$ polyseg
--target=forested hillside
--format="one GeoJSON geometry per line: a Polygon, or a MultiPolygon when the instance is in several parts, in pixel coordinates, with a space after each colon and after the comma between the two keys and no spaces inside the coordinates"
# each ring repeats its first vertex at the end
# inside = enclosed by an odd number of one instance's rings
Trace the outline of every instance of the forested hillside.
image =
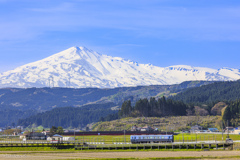
{"type": "Polygon", "coordinates": [[[37,114],[35,110],[25,110],[25,111],[14,109],[0,109],[0,126],[4,127],[8,126],[12,126],[12,124],[16,124],[19,118],[20,119],[27,118],[27,117],[37,114]]]}
{"type": "Polygon", "coordinates": [[[181,116],[186,115],[187,105],[180,101],[174,101],[170,99],[166,100],[164,96],[162,98],[156,99],[153,97],[150,98],[150,100],[146,99],[140,99],[140,100],[136,102],[135,106],[132,106],[130,100],[126,101],[122,104],[121,110],[119,112],[120,117],[154,117],[173,116],[181,116]]]}
{"type": "Polygon", "coordinates": [[[36,110],[40,112],[50,110],[56,107],[63,107],[70,106],[77,107],[82,106],[86,104],[93,103],[106,103],[110,102],[121,105],[124,100],[130,99],[134,103],[141,98],[160,97],[164,95],[168,96],[169,95],[178,93],[191,87],[195,87],[208,84],[214,82],[198,81],[188,82],[184,82],[180,84],[174,85],[169,85],[147,86],[127,87],[113,88],[109,89],[89,88],[32,88],[22,89],[16,88],[0,89],[0,108],[3,109],[15,108],[16,109],[27,110],[31,109],[36,110]]]}
{"type": "Polygon", "coordinates": [[[21,119],[18,121],[18,125],[21,125],[26,127],[30,125],[34,124],[38,126],[41,125],[48,128],[54,126],[61,126],[65,128],[70,127],[84,127],[88,124],[94,122],[98,122],[101,117],[105,117],[111,114],[118,115],[113,113],[117,113],[117,111],[115,110],[111,110],[111,107],[113,107],[116,105],[112,103],[108,103],[109,104],[86,105],[88,106],[80,107],[61,107],[53,109],[53,110],[38,114],[25,119],[21,119]]]}
{"type": "MultiPolygon", "coordinates": [[[[190,86],[200,82],[186,82],[172,88],[169,85],[167,90],[166,86],[155,86],[128,88],[121,91],[116,94],[109,97],[109,101],[117,97],[118,101],[124,101],[121,106],[121,109],[117,115],[118,110],[114,111],[110,109],[117,106],[115,103],[95,104],[88,105],[81,107],[57,107],[50,111],[44,112],[28,118],[19,120],[17,124],[27,126],[32,124],[41,125],[45,127],[57,126],[70,127],[82,127],[90,123],[99,121],[107,121],[115,119],[119,116],[120,118],[127,117],[155,117],[178,116],[186,116],[184,115],[192,116],[221,115],[224,108],[225,110],[223,118],[225,122],[228,120],[230,124],[236,126],[239,120],[240,106],[240,100],[232,102],[231,101],[239,98],[240,80],[235,82],[219,82],[190,89],[166,99],[163,93],[168,93],[168,95],[172,95],[184,90],[183,88],[187,88],[190,86]],[[151,95],[149,94],[157,95],[153,97],[141,98],[144,95],[151,95]],[[122,95],[126,92],[134,93],[134,96],[122,95]],[[156,89],[163,90],[165,87],[165,91],[158,93],[156,89]],[[219,101],[226,101],[226,103],[223,102],[217,103],[219,101]]],[[[103,97],[102,100],[107,97],[103,97]]]]}
{"type": "MultiPolygon", "coordinates": [[[[112,88],[108,89],[90,88],[25,88],[27,89],[19,88],[8,88],[0,89],[0,109],[1,113],[0,120],[1,121],[0,126],[3,127],[7,125],[11,125],[13,123],[17,123],[18,119],[23,119],[35,114],[47,111],[59,107],[64,107],[68,106],[75,107],[80,107],[89,104],[103,104],[111,102],[119,106],[126,100],[131,100],[132,104],[136,103],[140,99],[148,98],[153,97],[162,97],[163,95],[167,96],[176,94],[185,90],[188,88],[209,84],[214,82],[198,81],[190,81],[188,82],[184,82],[180,84],[172,85],[146,86],[128,87],[112,88]]],[[[111,119],[110,115],[107,119],[111,119]]],[[[101,117],[105,119],[107,117],[101,117]]]]}
{"type": "Polygon", "coordinates": [[[227,106],[224,112],[223,119],[225,123],[225,125],[229,125],[231,126],[238,127],[240,124],[240,98],[239,100],[231,102],[228,107],[227,106]]]}
{"type": "Polygon", "coordinates": [[[219,101],[234,101],[238,99],[240,99],[240,80],[236,81],[224,82],[216,82],[211,84],[200,86],[201,87],[192,88],[180,93],[175,96],[169,97],[173,100],[180,100],[184,102],[184,103],[201,104],[214,104],[219,101]]]}

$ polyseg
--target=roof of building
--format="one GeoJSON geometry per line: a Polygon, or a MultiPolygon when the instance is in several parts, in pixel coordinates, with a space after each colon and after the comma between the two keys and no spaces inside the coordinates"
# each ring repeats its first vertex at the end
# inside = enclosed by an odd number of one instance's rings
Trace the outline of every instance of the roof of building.
{"type": "Polygon", "coordinates": [[[57,134],[56,134],[51,137],[58,137],[62,138],[62,136],[57,134]]]}
{"type": "Polygon", "coordinates": [[[218,131],[218,129],[216,128],[208,128],[208,130],[212,131],[215,132],[213,131],[218,131]]]}

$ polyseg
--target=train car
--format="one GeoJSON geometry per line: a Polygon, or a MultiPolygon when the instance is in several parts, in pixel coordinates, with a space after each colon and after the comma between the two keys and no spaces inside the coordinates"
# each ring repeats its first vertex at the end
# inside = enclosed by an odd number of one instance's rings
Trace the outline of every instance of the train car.
{"type": "Polygon", "coordinates": [[[170,143],[174,142],[174,136],[172,135],[132,135],[130,136],[131,142],[132,143],[134,144],[135,143],[170,143]]]}

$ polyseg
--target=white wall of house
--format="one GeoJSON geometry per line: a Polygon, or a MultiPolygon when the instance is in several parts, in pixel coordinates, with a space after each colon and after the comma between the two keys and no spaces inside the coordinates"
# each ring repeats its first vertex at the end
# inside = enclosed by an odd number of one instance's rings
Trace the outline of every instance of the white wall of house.
{"type": "Polygon", "coordinates": [[[236,129],[235,129],[233,133],[236,134],[240,134],[240,128],[236,129]]]}

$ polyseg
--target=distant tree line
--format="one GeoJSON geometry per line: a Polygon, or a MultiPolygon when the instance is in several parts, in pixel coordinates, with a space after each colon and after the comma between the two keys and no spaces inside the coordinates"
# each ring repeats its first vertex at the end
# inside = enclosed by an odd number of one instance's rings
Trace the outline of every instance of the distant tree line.
{"type": "Polygon", "coordinates": [[[175,96],[169,97],[170,99],[175,100],[180,100],[184,102],[184,103],[197,105],[206,104],[210,106],[212,106],[218,102],[220,101],[225,102],[234,101],[240,99],[240,94],[239,89],[240,91],[240,80],[236,81],[218,82],[217,82],[199,87],[187,89],[186,91],[180,93],[175,96]]]}
{"type": "Polygon", "coordinates": [[[235,101],[234,101],[229,104],[224,111],[223,117],[222,118],[226,127],[228,125],[236,127],[240,125],[240,99],[235,101]]]}
{"type": "Polygon", "coordinates": [[[119,111],[114,111],[110,109],[110,106],[115,106],[115,104],[94,104],[96,105],[91,105],[83,107],[60,107],[50,110],[52,111],[48,111],[41,113],[36,114],[38,115],[31,116],[27,118],[18,120],[18,125],[27,126],[31,126],[29,125],[36,124],[37,126],[41,125],[44,127],[49,128],[53,126],[62,126],[63,128],[74,127],[84,127],[88,124],[95,122],[98,122],[101,117],[107,117],[111,118],[110,115],[115,115],[113,114],[118,112],[119,111]]]}
{"type": "Polygon", "coordinates": [[[108,115],[104,117],[100,117],[99,121],[103,121],[101,122],[106,121],[110,121],[115,120],[119,118],[118,112],[114,112],[116,113],[108,114],[108,115]]]}
{"type": "Polygon", "coordinates": [[[11,109],[10,107],[5,109],[1,109],[2,105],[0,105],[0,126],[3,127],[11,126],[11,124],[14,128],[18,120],[18,119],[22,118],[21,119],[29,117],[37,113],[37,111],[35,110],[24,110],[26,111],[19,109],[11,109]],[[14,123],[14,127],[13,125],[14,123]]]}
{"type": "Polygon", "coordinates": [[[156,99],[153,97],[152,97],[148,100],[147,98],[141,99],[136,102],[135,106],[131,106],[131,101],[129,100],[123,102],[120,112],[119,110],[119,116],[122,117],[130,117],[128,116],[136,117],[140,116],[151,117],[170,116],[181,116],[186,115],[187,105],[180,101],[174,101],[170,99],[167,99],[163,96],[162,98],[156,99]]]}

